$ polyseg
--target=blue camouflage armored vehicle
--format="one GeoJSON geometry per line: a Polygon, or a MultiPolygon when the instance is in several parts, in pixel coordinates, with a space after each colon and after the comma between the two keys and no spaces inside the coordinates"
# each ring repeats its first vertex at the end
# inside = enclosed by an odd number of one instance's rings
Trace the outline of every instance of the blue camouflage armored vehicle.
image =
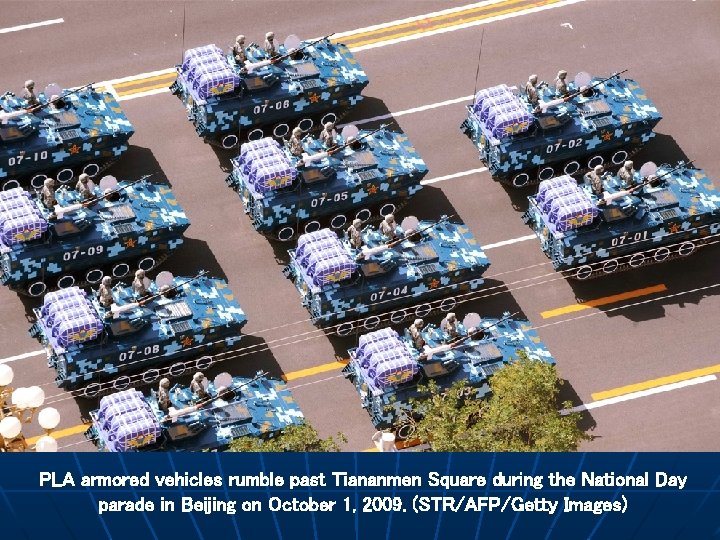
{"type": "Polygon", "coordinates": [[[540,239],[542,249],[552,262],[554,268],[570,277],[582,280],[615,273],[690,255],[717,235],[720,230],[720,191],[702,170],[681,162],[677,166],[645,164],[639,174],[635,173],[632,185],[626,185],[618,176],[606,175],[602,178],[603,194],[598,197],[587,183],[579,184],[570,177],[564,176],[541,182],[537,196],[529,198],[529,208],[524,218],[540,239]]]}
{"type": "Polygon", "coordinates": [[[209,397],[201,398],[193,394],[189,388],[177,385],[169,391],[170,407],[163,408],[155,391],[148,398],[133,388],[102,397],[99,409],[90,413],[93,425],[85,434],[103,451],[118,452],[223,450],[235,439],[245,436],[267,439],[275,437],[286,427],[303,424],[303,415],[283,382],[266,378],[260,371],[253,379],[233,377],[226,373],[219,374],[205,389],[209,397]]]}
{"type": "Polygon", "coordinates": [[[363,244],[360,248],[352,247],[349,239],[340,240],[333,231],[326,229],[300,236],[295,250],[290,250],[291,261],[284,272],[294,283],[315,325],[342,336],[350,334],[354,329],[372,330],[383,324],[398,324],[412,316],[423,317],[435,311],[449,311],[460,301],[469,300],[468,292],[476,290],[484,283],[482,276],[490,264],[481,247],[465,225],[450,222],[446,217],[436,222],[421,221],[409,217],[394,231],[396,238],[390,242],[372,227],[366,227],[362,234],[363,244]]]}
{"type": "Polygon", "coordinates": [[[372,132],[354,130],[352,139],[346,133],[347,127],[333,148],[327,150],[321,141],[308,136],[303,141],[304,156],[294,156],[270,137],[243,144],[239,157],[232,160],[233,171],[226,181],[239,195],[255,229],[274,239],[285,241],[289,240],[298,232],[313,232],[326,225],[337,231],[356,218],[364,222],[375,216],[394,213],[422,188],[420,181],[429,171],[405,134],[388,131],[383,128],[372,132]]]}
{"type": "Polygon", "coordinates": [[[128,141],[135,131],[112,94],[95,91],[91,85],[64,92],[56,85],[50,85],[38,97],[39,105],[29,106],[26,100],[8,92],[0,97],[0,188],[7,189],[18,187],[27,181],[35,188],[41,188],[45,179],[50,176],[66,185],[83,172],[94,178],[118,159],[128,148],[128,141]]]}
{"type": "Polygon", "coordinates": [[[654,136],[653,128],[661,120],[661,116],[642,88],[633,80],[620,77],[620,72],[606,79],[594,78],[582,72],[570,86],[571,92],[565,96],[557,96],[554,90],[542,84],[538,89],[539,104],[537,108],[530,104],[526,95],[503,85],[483,89],[477,93],[473,104],[468,106],[468,115],[460,127],[478,148],[480,157],[495,179],[515,187],[524,187],[562,174],[574,175],[603,164],[608,168],[621,165],[654,136]]]}
{"type": "Polygon", "coordinates": [[[415,426],[412,410],[411,401],[424,399],[430,394],[417,388],[434,381],[440,391],[447,390],[460,380],[467,383],[467,398],[480,399],[491,393],[488,381],[491,375],[504,365],[516,359],[521,350],[531,359],[555,364],[554,359],[527,320],[513,319],[509,312],[501,319],[482,319],[476,314],[469,314],[462,323],[455,323],[453,334],[431,324],[421,329],[416,341],[407,332],[403,337],[391,329],[383,329],[360,336],[357,347],[349,350],[350,362],[343,370],[344,375],[354,384],[361,397],[362,406],[370,414],[373,425],[378,429],[396,429],[399,438],[406,439],[412,436],[415,426]]]}
{"type": "Polygon", "coordinates": [[[105,275],[118,279],[126,276],[136,269],[152,270],[183,243],[183,233],[190,224],[168,185],[152,184],[144,180],[117,183],[112,177],[105,177],[98,186],[91,186],[94,196],[89,199],[83,198],[78,191],[62,188],[55,192],[56,205],[46,208],[41,197],[37,197],[20,188],[0,192],[0,282],[19,292],[35,297],[41,296],[46,290],[84,284],[97,285],[105,275]]]}
{"type": "Polygon", "coordinates": [[[178,377],[188,370],[205,370],[215,359],[206,355],[224,351],[241,341],[240,331],[246,322],[246,317],[225,281],[205,277],[203,273],[191,279],[177,278],[162,272],[154,282],[146,284],[147,294],[138,296],[133,288],[118,284],[112,289],[113,303],[108,307],[101,305],[98,299],[75,286],[46,294],[42,306],[33,310],[37,320],[29,332],[45,346],[48,357],[48,365],[57,371],[56,384],[66,390],[79,390],[74,394],[88,398],[142,384],[150,384],[161,377],[178,377]]]}
{"type": "Polygon", "coordinates": [[[335,122],[362,100],[361,92],[369,82],[365,73],[345,45],[331,42],[327,37],[319,40],[302,42],[295,36],[289,36],[284,45],[279,47],[277,56],[270,57],[255,43],[244,49],[246,60],[239,65],[232,54],[226,55],[214,44],[187,50],[182,64],[177,66],[178,77],[170,89],[185,105],[189,119],[206,142],[225,148],[233,148],[241,141],[259,139],[266,136],[286,137],[296,125],[305,133],[320,124],[335,122]]]}

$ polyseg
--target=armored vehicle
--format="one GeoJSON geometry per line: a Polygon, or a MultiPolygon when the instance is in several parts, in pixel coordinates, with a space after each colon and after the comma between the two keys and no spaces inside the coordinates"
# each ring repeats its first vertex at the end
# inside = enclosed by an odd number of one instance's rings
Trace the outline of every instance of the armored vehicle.
{"type": "Polygon", "coordinates": [[[220,374],[205,388],[209,397],[199,398],[187,387],[177,385],[169,391],[169,407],[165,411],[154,392],[148,398],[134,388],[102,397],[99,409],[90,413],[93,425],[85,434],[100,450],[114,452],[223,450],[234,440],[244,436],[258,437],[266,439],[273,438],[285,427],[303,424],[303,415],[283,382],[266,378],[261,371],[253,378],[232,377],[227,373],[220,374]]]}
{"type": "Polygon", "coordinates": [[[480,159],[484,162],[495,179],[515,187],[522,187],[563,174],[574,175],[603,164],[608,168],[621,165],[655,135],[652,130],[661,118],[657,109],[640,86],[634,80],[621,78],[620,72],[606,79],[593,78],[581,72],[570,85],[571,92],[565,96],[557,96],[554,90],[542,84],[538,89],[539,104],[537,108],[529,103],[527,95],[505,85],[495,86],[481,90],[477,93],[473,104],[467,107],[468,115],[460,127],[479,149],[480,159]]]}
{"type": "Polygon", "coordinates": [[[7,189],[18,187],[27,180],[35,188],[41,188],[49,175],[65,185],[84,172],[94,178],[119,158],[128,148],[128,141],[135,130],[111,93],[95,91],[91,85],[63,92],[57,85],[50,85],[38,96],[39,104],[29,107],[27,101],[8,92],[0,97],[0,188],[7,189]]]}
{"type": "Polygon", "coordinates": [[[555,269],[570,277],[581,280],[610,274],[690,255],[720,232],[720,191],[704,172],[680,161],[677,166],[645,164],[639,174],[635,173],[632,185],[624,184],[617,176],[607,175],[603,178],[603,196],[596,196],[587,183],[578,185],[571,177],[565,176],[541,182],[537,196],[529,198],[529,208],[524,218],[540,239],[542,249],[550,259],[555,269]]]}
{"type": "Polygon", "coordinates": [[[369,82],[365,73],[345,45],[331,42],[327,37],[319,40],[302,42],[295,36],[289,36],[276,56],[269,57],[256,43],[244,49],[247,60],[238,65],[233,55],[225,55],[222,50],[213,44],[188,50],[185,54],[183,64],[177,66],[178,77],[170,89],[186,106],[188,118],[205,141],[226,148],[232,148],[242,141],[259,139],[266,136],[286,137],[296,125],[305,133],[321,123],[335,122],[362,100],[361,92],[369,82]]]}
{"type": "Polygon", "coordinates": [[[395,239],[389,240],[372,227],[366,227],[362,234],[363,245],[355,248],[348,239],[341,241],[333,231],[326,229],[300,235],[296,249],[290,251],[291,261],[284,272],[294,283],[315,325],[343,336],[358,328],[372,330],[382,324],[398,324],[412,316],[423,317],[435,311],[449,311],[460,301],[468,300],[468,292],[478,289],[484,282],[482,276],[490,264],[481,247],[465,225],[451,222],[445,217],[435,223],[409,218],[393,230],[395,239]]]}
{"type": "Polygon", "coordinates": [[[441,391],[449,389],[458,381],[467,381],[467,399],[481,399],[490,393],[488,381],[491,375],[504,365],[516,359],[521,350],[528,358],[553,364],[556,362],[527,320],[514,319],[507,312],[502,319],[482,319],[476,314],[468,314],[462,323],[456,323],[453,334],[431,324],[421,329],[419,342],[406,333],[402,336],[392,329],[382,329],[359,337],[358,347],[349,350],[350,362],[343,370],[344,374],[355,386],[360,395],[362,406],[370,415],[374,426],[379,429],[397,429],[398,438],[406,439],[414,433],[414,419],[410,401],[426,398],[429,394],[418,386],[426,387],[432,379],[441,391]]]}
{"type": "Polygon", "coordinates": [[[11,288],[34,297],[41,296],[47,289],[68,287],[83,284],[97,285],[105,275],[121,279],[135,269],[152,270],[183,242],[182,234],[190,224],[167,184],[150,184],[144,179],[132,182],[117,182],[111,177],[105,177],[98,186],[89,187],[94,194],[90,199],[84,199],[78,191],[61,188],[54,194],[57,204],[48,209],[41,199],[19,188],[0,192],[0,281],[11,288]]]}
{"type": "Polygon", "coordinates": [[[88,398],[142,384],[149,384],[162,377],[176,377],[191,369],[203,370],[213,363],[214,357],[201,355],[221,352],[241,341],[240,331],[247,319],[224,280],[207,278],[203,273],[191,279],[176,278],[164,271],[154,282],[146,284],[147,294],[140,296],[133,288],[118,284],[112,289],[113,303],[107,307],[75,286],[46,294],[42,306],[33,310],[37,320],[29,332],[47,348],[48,365],[57,371],[56,384],[67,390],[79,390],[74,394],[88,398]]]}
{"type": "Polygon", "coordinates": [[[303,140],[304,156],[294,156],[270,137],[243,144],[239,157],[233,159],[233,171],[226,181],[240,194],[246,213],[250,216],[255,229],[275,239],[286,241],[292,238],[297,231],[314,232],[327,225],[335,231],[342,228],[355,218],[367,221],[373,216],[392,214],[406,204],[407,200],[421,189],[421,180],[427,173],[427,168],[405,134],[387,131],[383,128],[372,132],[352,130],[348,125],[336,145],[327,150],[322,142],[309,136],[303,140]]]}

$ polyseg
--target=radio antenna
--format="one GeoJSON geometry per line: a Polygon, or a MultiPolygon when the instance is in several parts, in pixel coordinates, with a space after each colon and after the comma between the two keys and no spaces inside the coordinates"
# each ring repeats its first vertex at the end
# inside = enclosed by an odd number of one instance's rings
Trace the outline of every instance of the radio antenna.
{"type": "Polygon", "coordinates": [[[184,47],[185,38],[185,34],[186,12],[186,2],[183,2],[183,12],[182,33],[182,46],[181,61],[180,59],[181,65],[184,60],[185,46],[184,47]]]}
{"type": "Polygon", "coordinates": [[[482,52],[482,49],[484,38],[485,27],[483,26],[479,51],[478,59],[478,63],[476,73],[475,86],[473,94],[473,99],[477,92],[477,86],[479,75],[480,64],[482,52]]]}

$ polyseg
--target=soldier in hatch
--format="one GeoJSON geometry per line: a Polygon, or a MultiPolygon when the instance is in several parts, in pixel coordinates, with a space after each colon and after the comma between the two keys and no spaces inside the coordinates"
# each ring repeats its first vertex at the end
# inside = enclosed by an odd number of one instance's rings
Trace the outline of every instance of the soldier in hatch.
{"type": "Polygon", "coordinates": [[[298,157],[302,156],[304,151],[302,143],[302,129],[296,126],[293,130],[290,138],[288,144],[291,154],[298,157]]]}
{"type": "Polygon", "coordinates": [[[41,192],[41,196],[43,204],[47,209],[52,210],[57,203],[55,195],[55,180],[52,178],[46,178],[44,182],[43,187],[41,192]]]}
{"type": "Polygon", "coordinates": [[[459,333],[458,322],[455,313],[450,312],[442,321],[440,327],[442,331],[446,334],[451,341],[456,339],[459,337],[459,333]]]}
{"type": "Polygon", "coordinates": [[[525,90],[527,97],[529,103],[533,106],[535,111],[539,111],[539,103],[538,86],[537,88],[538,80],[538,76],[535,74],[531,74],[525,86],[525,90]]]}
{"type": "Polygon", "coordinates": [[[264,48],[265,52],[269,57],[273,57],[277,55],[276,48],[274,42],[274,32],[267,32],[265,37],[264,48]]]}
{"type": "Polygon", "coordinates": [[[145,284],[145,271],[141,269],[138,269],[135,274],[135,278],[132,283],[132,287],[133,291],[136,296],[141,297],[145,296],[149,293],[145,284]]]}
{"type": "Polygon", "coordinates": [[[236,41],[232,49],[232,53],[236,63],[243,68],[245,62],[247,59],[245,51],[245,35],[239,35],[236,37],[236,41]]]}
{"type": "Polygon", "coordinates": [[[556,94],[560,97],[564,97],[569,94],[566,80],[567,76],[567,71],[563,70],[560,70],[555,81],[555,88],[556,94]]]}
{"type": "Polygon", "coordinates": [[[362,220],[355,218],[350,227],[346,231],[347,237],[351,246],[355,249],[359,250],[363,247],[362,228],[362,220]]]}
{"type": "Polygon", "coordinates": [[[323,129],[319,135],[319,139],[323,144],[326,148],[330,148],[335,145],[335,140],[336,134],[333,122],[326,122],[323,129]]]}
{"type": "Polygon", "coordinates": [[[83,173],[79,175],[79,179],[75,187],[78,192],[83,200],[87,200],[92,198],[93,194],[89,183],[90,179],[89,175],[83,173]]]}
{"type": "Polygon", "coordinates": [[[28,108],[39,105],[39,101],[37,97],[34,92],[35,82],[32,80],[27,80],[24,86],[25,90],[22,96],[26,99],[28,108]]]}
{"type": "Polygon", "coordinates": [[[421,331],[424,326],[424,321],[418,318],[412,323],[408,329],[412,340],[415,347],[418,351],[422,351],[425,345],[425,341],[421,333],[421,331]]]}
{"type": "Polygon", "coordinates": [[[203,384],[205,377],[202,372],[196,372],[190,385],[190,391],[198,400],[202,400],[208,398],[209,396],[203,384]]]}
{"type": "Polygon", "coordinates": [[[104,276],[98,289],[98,296],[100,305],[107,309],[110,308],[114,301],[112,290],[112,278],[109,276],[104,276]]]}
{"type": "Polygon", "coordinates": [[[632,188],[635,184],[635,179],[634,177],[635,171],[633,167],[633,161],[627,160],[618,172],[618,176],[621,181],[623,188],[632,188]]]}
{"type": "Polygon", "coordinates": [[[602,176],[604,172],[604,167],[601,165],[596,165],[593,171],[589,173],[589,177],[593,193],[598,197],[602,197],[604,189],[603,180],[602,176]]]}
{"type": "Polygon", "coordinates": [[[169,392],[170,386],[170,382],[168,378],[162,378],[160,381],[157,394],[157,401],[159,409],[167,414],[169,412],[169,408],[171,404],[169,392]]]}
{"type": "Polygon", "coordinates": [[[396,227],[397,227],[393,214],[388,214],[380,224],[379,231],[384,238],[388,241],[392,241],[398,238],[396,227]]]}

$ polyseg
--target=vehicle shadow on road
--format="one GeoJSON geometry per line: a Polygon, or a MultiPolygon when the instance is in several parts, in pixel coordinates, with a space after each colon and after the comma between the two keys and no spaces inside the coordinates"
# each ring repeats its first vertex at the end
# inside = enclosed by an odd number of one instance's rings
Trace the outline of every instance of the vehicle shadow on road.
{"type": "MultiPolygon", "coordinates": [[[[680,161],[689,162],[691,158],[689,158],[671,135],[656,133],[656,136],[632,158],[636,169],[639,170],[643,164],[649,161],[656,163],[656,165],[667,164],[674,166],[680,161]]],[[[695,164],[700,168],[703,164],[695,164]]]]}
{"type": "Polygon", "coordinates": [[[157,270],[162,270],[171,271],[174,275],[193,276],[202,270],[206,270],[210,277],[223,279],[227,281],[228,279],[226,274],[213,253],[209,247],[208,243],[203,240],[192,238],[185,236],[183,245],[157,270]]]}
{"type": "Polygon", "coordinates": [[[703,298],[720,294],[720,281],[716,270],[720,265],[720,249],[716,246],[707,246],[691,256],[615,275],[583,282],[568,280],[579,303],[594,299],[635,291],[641,293],[637,297],[618,300],[596,308],[609,317],[621,316],[633,321],[638,322],[662,318],[666,315],[665,306],[677,306],[684,309],[688,303],[698,305],[703,298]]]}
{"type": "Polygon", "coordinates": [[[131,181],[142,177],[146,175],[150,175],[148,181],[152,183],[160,183],[169,184],[172,188],[172,181],[165,174],[159,163],[155,157],[151,149],[137,146],[131,145],[126,153],[121,157],[119,161],[99,176],[104,176],[108,174],[115,176],[119,180],[127,180],[131,181]]]}
{"type": "MultiPolygon", "coordinates": [[[[570,381],[563,379],[558,396],[558,400],[560,404],[563,404],[570,401],[571,407],[582,405],[584,403],[575,390],[570,381]]],[[[597,424],[590,412],[586,410],[581,412],[581,419],[578,425],[579,428],[590,435],[593,439],[597,437],[593,432],[597,426],[597,424]]]]}

